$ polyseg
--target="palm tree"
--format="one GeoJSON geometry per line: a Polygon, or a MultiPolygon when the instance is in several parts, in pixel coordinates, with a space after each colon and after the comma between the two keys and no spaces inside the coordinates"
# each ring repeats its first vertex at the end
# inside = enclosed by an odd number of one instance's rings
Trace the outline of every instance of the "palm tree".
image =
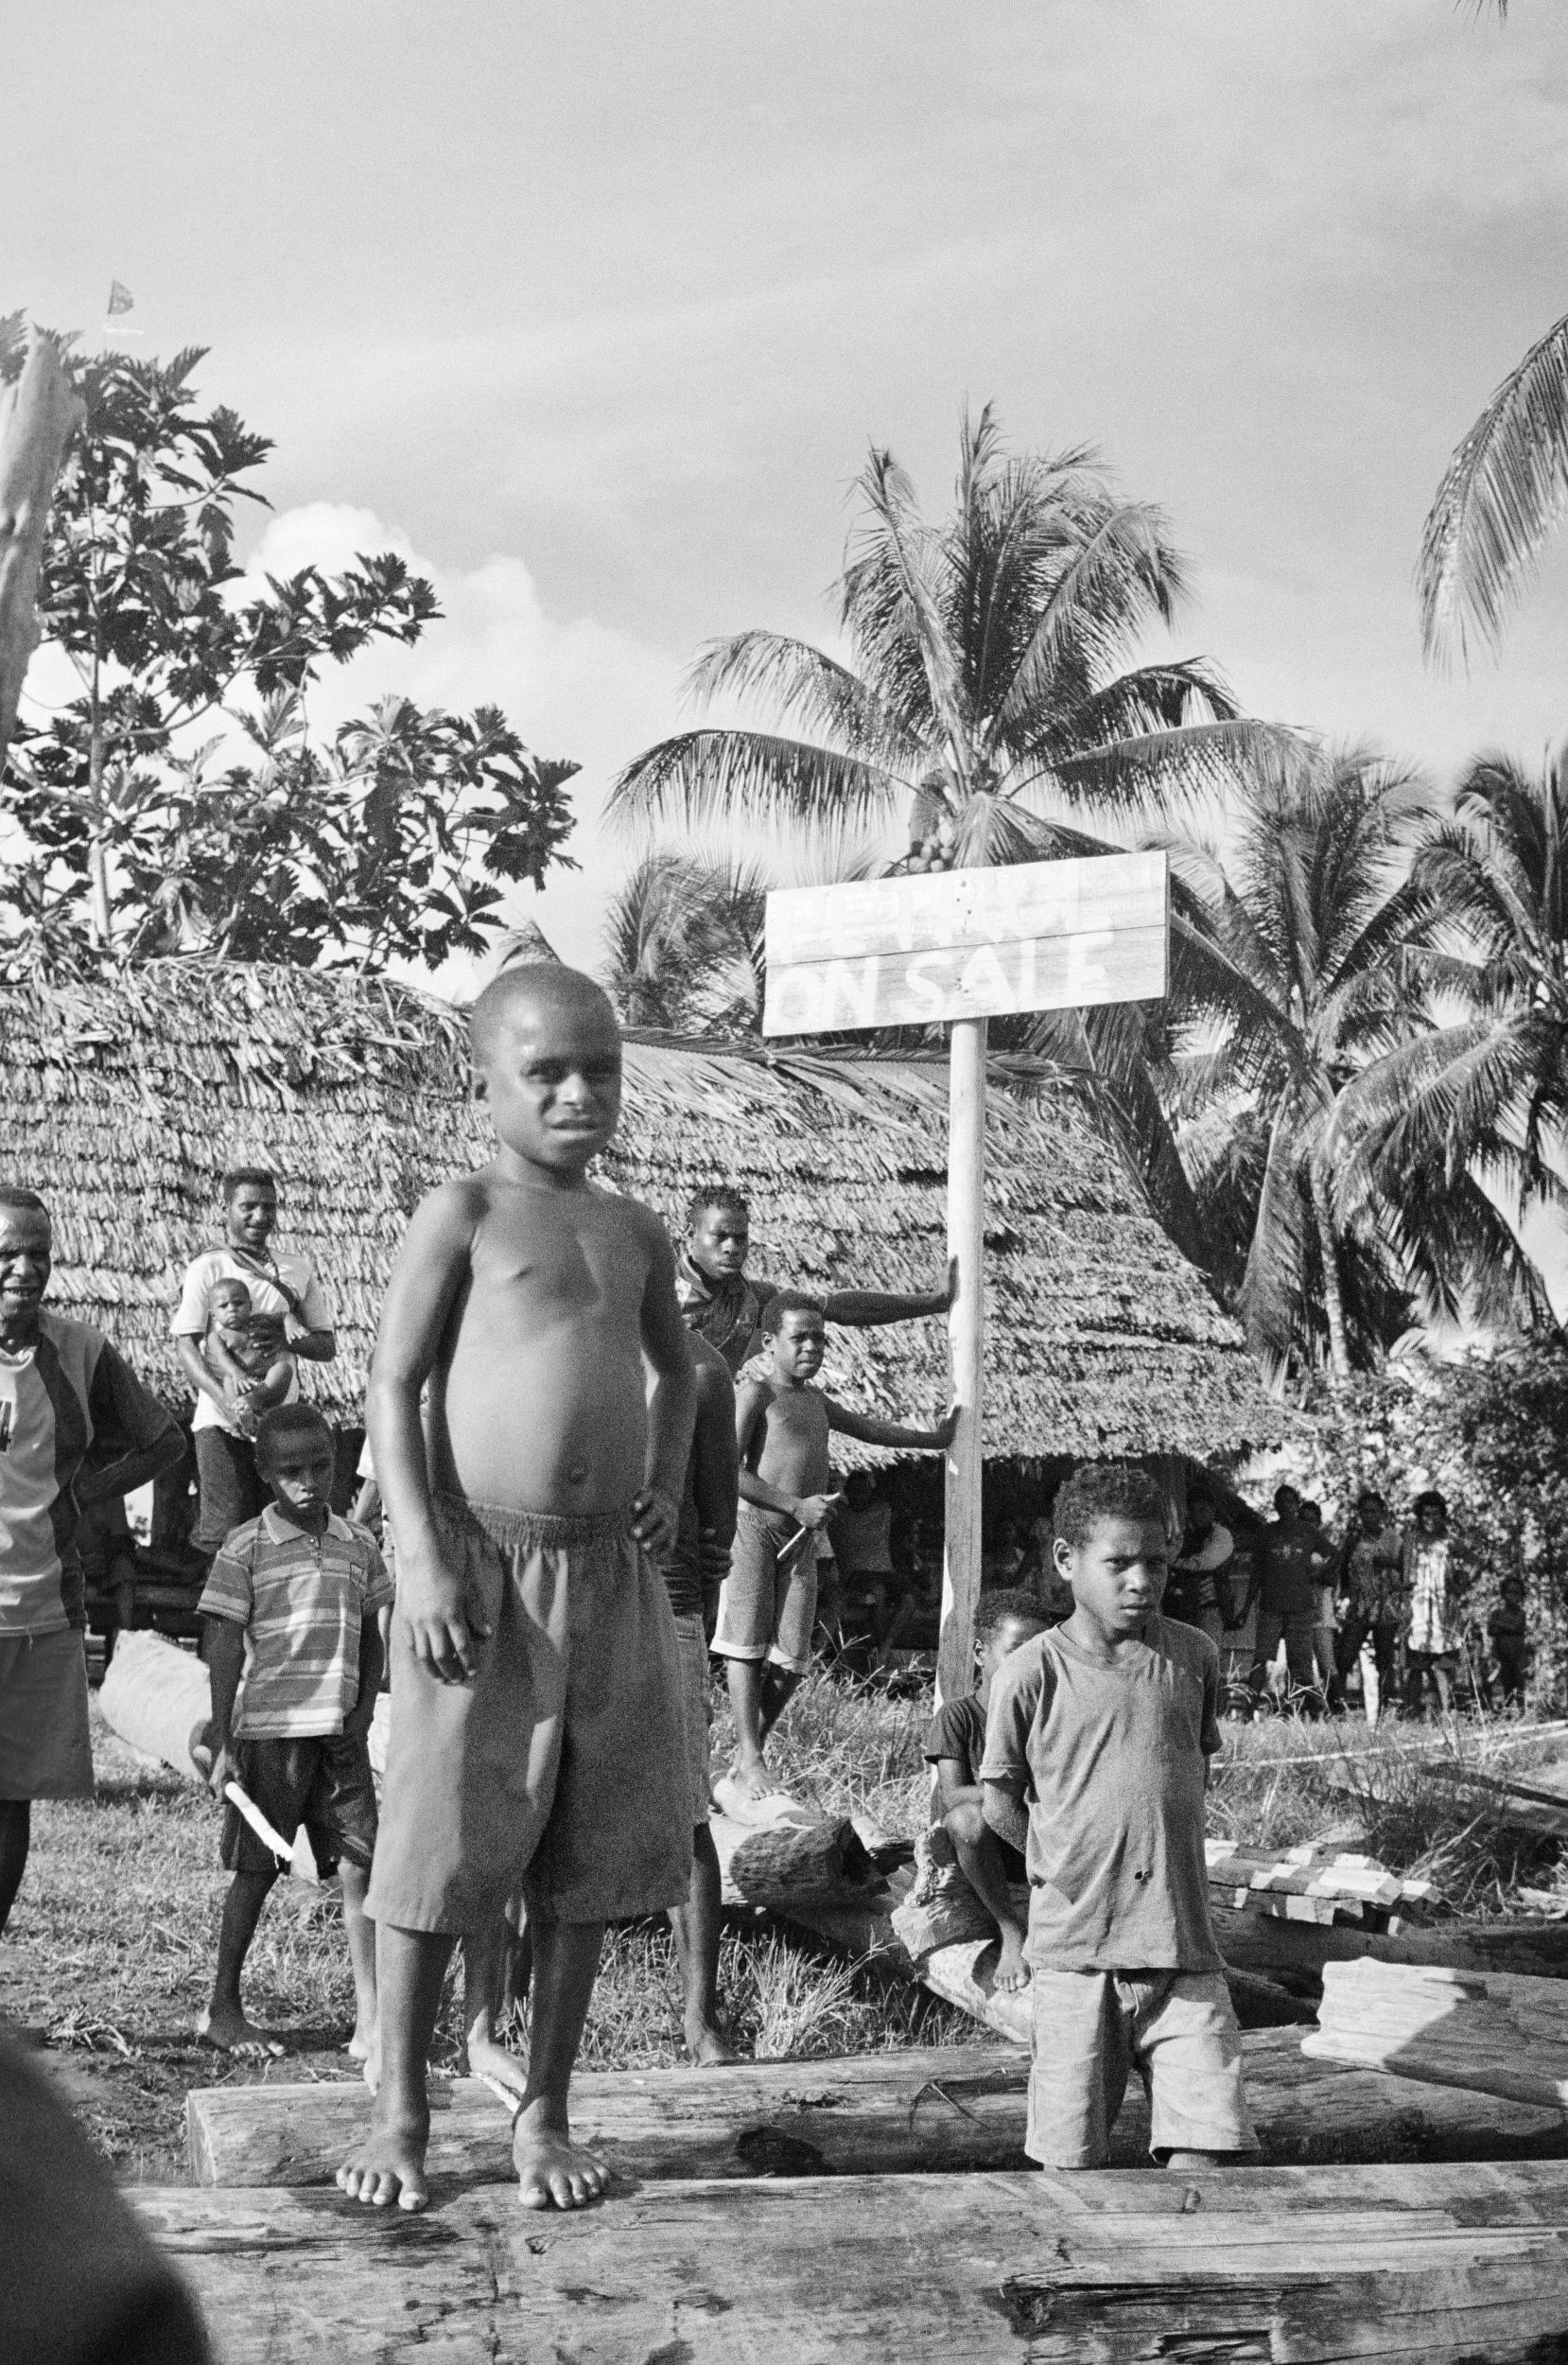
{"type": "MultiPolygon", "coordinates": [[[[1125,664],[1151,627],[1171,624],[1185,590],[1183,569],[1159,509],[1119,498],[1093,454],[1080,448],[1053,459],[1008,453],[990,408],[962,425],[955,508],[940,527],[921,518],[910,482],[887,451],[873,449],[860,480],[862,507],[837,589],[851,664],[788,636],[753,629],[709,646],[688,682],[699,702],[738,694],[764,701],[772,728],[701,727],[679,733],[638,755],[615,782],[610,808],[627,822],[763,824],[814,839],[908,813],[912,844],[952,865],[983,865],[1120,850],[1120,835],[1230,782],[1263,753],[1285,765],[1296,745],[1290,734],[1242,717],[1215,671],[1197,658],[1125,664]]],[[[1189,1254],[1202,1253],[1190,1195],[1146,1069],[1151,1013],[1106,1008],[1005,1024],[998,1040],[1049,1056],[1085,1077],[1150,1188],[1158,1210],[1189,1254]]]]}
{"type": "Polygon", "coordinates": [[[1568,321],[1566,315],[1541,338],[1499,387],[1453,455],[1425,524],[1418,577],[1423,642],[1427,657],[1440,660],[1466,652],[1472,637],[1494,646],[1542,547],[1568,506],[1568,321]]]}
{"type": "Polygon", "coordinates": [[[1238,799],[1227,864],[1196,847],[1176,854],[1189,892],[1207,906],[1207,928],[1194,931],[1173,1017],[1183,1032],[1164,1079],[1176,1136],[1211,1246],[1211,1260],[1263,1366],[1279,1381],[1291,1365],[1325,1359],[1335,1377],[1345,1376],[1405,1326],[1411,1288],[1423,1278],[1385,1244],[1385,1211],[1375,1192],[1363,1193],[1351,1222],[1342,1211],[1337,1172],[1350,1151],[1341,1114],[1347,1087],[1421,1022],[1431,914],[1426,898],[1405,874],[1406,850],[1428,814],[1423,783],[1399,763],[1356,747],[1326,752],[1311,766],[1258,768],[1238,799]]]}
{"type": "Polygon", "coordinates": [[[873,449],[859,482],[862,506],[839,583],[839,620],[854,659],[849,665],[809,643],[768,630],[746,631],[708,646],[688,680],[698,701],[740,693],[769,706],[773,728],[703,727],[683,732],[639,754],[615,782],[610,807],[625,820],[850,827],[909,812],[916,836],[943,824],[960,865],[1035,859],[1051,852],[1052,815],[1089,810],[1135,822],[1227,781],[1278,734],[1242,718],[1218,675],[1200,659],[1123,665],[1150,627],[1171,623],[1184,591],[1183,570],[1158,508],[1119,499],[1094,455],[1081,448],[1055,458],[1009,455],[990,409],[963,423],[955,509],[940,528],[921,519],[911,482],[888,451],[873,449]]]}
{"type": "MultiPolygon", "coordinates": [[[[1454,822],[1435,830],[1415,859],[1413,885],[1444,922],[1449,953],[1435,979],[1445,998],[1447,1022],[1399,1047],[1357,1082],[1346,1105],[1358,1146],[1344,1179],[1348,1198],[1368,1189],[1407,1207],[1413,1186],[1430,1205],[1412,1211],[1429,1233],[1486,1180],[1504,1203],[1523,1213],[1537,1204],[1562,1208],[1568,1200],[1558,1167],[1568,1118],[1568,780],[1560,749],[1533,780],[1507,756],[1489,752],[1472,764],[1456,794],[1454,822]]],[[[1486,1276],[1493,1302],[1537,1319],[1546,1308],[1540,1280],[1502,1221],[1486,1276]]]]}
{"type": "Polygon", "coordinates": [[[686,1035],[754,1033],[759,1029],[763,989],[762,944],[766,885],[754,868],[675,851],[654,851],[638,863],[611,903],[604,925],[604,983],[625,1025],[686,1035]]]}

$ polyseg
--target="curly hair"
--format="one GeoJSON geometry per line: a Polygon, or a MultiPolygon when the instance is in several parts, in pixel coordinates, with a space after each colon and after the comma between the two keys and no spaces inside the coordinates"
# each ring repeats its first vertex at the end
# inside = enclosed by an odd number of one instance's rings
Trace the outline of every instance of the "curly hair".
{"type": "Polygon", "coordinates": [[[823,1317],[825,1313],[823,1301],[801,1290],[786,1289],[775,1292],[763,1310],[760,1326],[765,1336],[775,1336],[781,1332],[784,1319],[790,1312],[805,1312],[823,1317]]]}
{"type": "Polygon", "coordinates": [[[305,1436],[322,1439],[335,1449],[334,1432],[322,1412],[310,1401],[296,1401],[271,1408],[263,1413],[257,1425],[254,1448],[258,1468],[270,1466],[273,1451],[287,1439],[305,1436]]]}
{"type": "Polygon", "coordinates": [[[988,1639],[999,1628],[1007,1623],[1024,1624],[1032,1630],[1044,1630],[1050,1621],[1038,1599],[1025,1587],[995,1587],[982,1592],[975,1610],[974,1633],[977,1642],[988,1639]]]}
{"type": "Polygon", "coordinates": [[[694,1192],[688,1204],[686,1218],[688,1229],[694,1227],[700,1217],[710,1210],[740,1218],[749,1225],[750,1208],[745,1195],[733,1185],[714,1182],[694,1192]]]}
{"type": "Polygon", "coordinates": [[[1147,1472],[1129,1463],[1082,1464],[1063,1484],[1056,1497],[1052,1515],[1055,1534],[1074,1550],[1086,1545],[1095,1525],[1104,1518],[1118,1517],[1167,1527],[1168,1519],[1166,1498],[1159,1485],[1147,1472]]]}

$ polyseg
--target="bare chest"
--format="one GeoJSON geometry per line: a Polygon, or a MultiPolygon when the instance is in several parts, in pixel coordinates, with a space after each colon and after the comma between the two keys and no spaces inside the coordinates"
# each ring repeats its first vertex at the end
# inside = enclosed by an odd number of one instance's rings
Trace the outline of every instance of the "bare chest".
{"type": "Polygon", "coordinates": [[[648,1280],[649,1253],[638,1233],[616,1204],[575,1195],[565,1203],[492,1213],[481,1225],[471,1249],[472,1275],[466,1317],[483,1326],[524,1324],[534,1329],[575,1322],[636,1329],[648,1280]]]}

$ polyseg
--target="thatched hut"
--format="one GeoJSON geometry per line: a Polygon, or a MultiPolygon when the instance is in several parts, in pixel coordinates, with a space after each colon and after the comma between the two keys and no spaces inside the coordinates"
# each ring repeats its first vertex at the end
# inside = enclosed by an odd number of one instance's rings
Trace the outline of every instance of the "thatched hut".
{"type": "MultiPolygon", "coordinates": [[[[57,1219],[57,1305],[105,1327],[170,1406],[188,1402],[167,1328],[183,1265],[218,1234],[218,1180],[228,1163],[271,1163],[285,1185],[282,1236],[311,1250],[339,1316],[339,1363],[306,1371],[307,1387],[342,1424],[357,1425],[382,1288],[409,1208],[440,1177],[485,1158],[485,1127],[468,1104],[462,1017],[402,986],[287,971],[176,959],[131,971],[119,985],[0,990],[0,1174],[44,1191],[57,1219]]],[[[1172,1451],[1221,1456],[1278,1428],[1238,1332],[1153,1218],[1119,1161],[1080,1115],[1069,1092],[1047,1082],[991,1095],[988,1200],[988,1450],[1002,1458],[1172,1451]]],[[[941,1062],[790,1055],[629,1040],[623,1128],[604,1179],[649,1200],[675,1226],[697,1182],[740,1182],[752,1201],[757,1268],[807,1287],[921,1287],[944,1267],[946,1078],[941,1062]]],[[[877,1332],[832,1333],[830,1384],[866,1410],[934,1418],[947,1389],[944,1328],[925,1323],[877,1332]]]]}
{"type": "MultiPolygon", "coordinates": [[[[306,1371],[305,1384],[340,1423],[357,1425],[380,1293],[409,1210],[434,1181],[487,1155],[485,1127],[466,1102],[465,1030],[458,1013],[393,983],[190,960],[149,964],[111,987],[0,989],[0,1174],[44,1191],[58,1224],[57,1303],[108,1329],[167,1402],[183,1406],[189,1391],[170,1350],[168,1321],[183,1265],[218,1233],[218,1180],[228,1163],[266,1161],[283,1181],[281,1237],[309,1249],[339,1317],[339,1361],[306,1371]]],[[[1226,1454],[1279,1427],[1239,1334],[1153,1218],[1122,1165],[1057,1086],[993,1092],[989,1122],[987,1442],[992,1455],[1226,1454]]],[[[604,1178],[650,1200],[675,1225],[693,1186],[718,1179],[738,1181],[753,1200],[757,1268],[805,1286],[929,1286],[943,1270],[947,1086],[943,1063],[708,1049],[637,1039],[627,1043],[624,1126],[604,1178]]],[[[863,1409],[934,1417],[946,1397],[944,1326],[931,1323],[831,1337],[828,1382],[863,1409]]]]}

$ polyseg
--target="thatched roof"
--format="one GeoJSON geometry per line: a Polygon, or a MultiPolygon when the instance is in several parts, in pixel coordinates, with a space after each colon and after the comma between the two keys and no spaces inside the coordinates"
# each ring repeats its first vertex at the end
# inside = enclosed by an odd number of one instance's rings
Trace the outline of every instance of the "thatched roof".
{"type": "MultiPolygon", "coordinates": [[[[312,1253],[338,1315],[340,1358],[305,1375],[308,1388],[343,1420],[357,1419],[380,1292],[409,1210],[435,1181],[488,1154],[484,1124],[465,1103],[464,1026],[453,1011],[398,986],[285,970],[172,960],[132,972],[115,988],[0,989],[0,1175],[44,1192],[57,1224],[56,1303],[105,1327],[168,1402],[187,1400],[166,1329],[184,1263],[219,1235],[217,1180],[229,1163],[270,1163],[283,1182],[282,1243],[312,1253]]],[[[1002,1453],[1221,1452],[1279,1430],[1239,1334],[1148,1212],[1124,1169],[1060,1089],[992,1092],[989,1124],[988,1451],[1002,1453]]],[[[628,1042],[623,1128],[604,1178],[653,1202],[673,1227],[694,1184],[732,1179],[752,1198],[756,1270],[802,1286],[932,1287],[944,1266],[946,1087],[943,1064],[708,1050],[636,1039],[628,1042]]],[[[933,1322],[831,1336],[828,1383],[863,1409],[934,1418],[945,1398],[945,1327],[933,1322]]]]}

